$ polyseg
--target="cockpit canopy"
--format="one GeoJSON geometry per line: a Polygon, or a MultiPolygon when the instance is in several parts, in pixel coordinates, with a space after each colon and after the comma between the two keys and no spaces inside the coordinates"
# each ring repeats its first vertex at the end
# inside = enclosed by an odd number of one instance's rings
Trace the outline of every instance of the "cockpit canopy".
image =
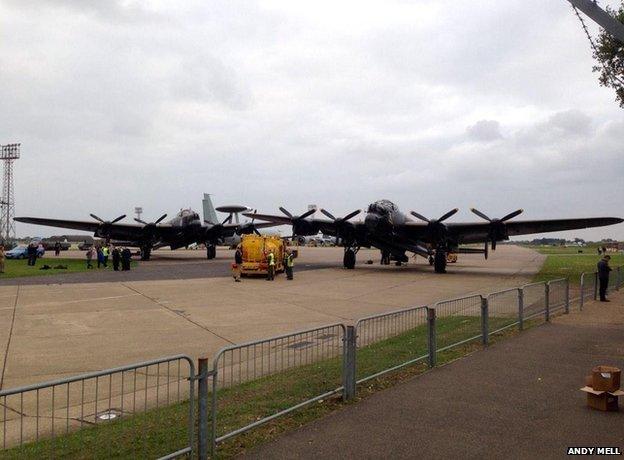
{"type": "Polygon", "coordinates": [[[393,212],[398,211],[398,207],[392,202],[384,199],[385,200],[380,200],[373,203],[369,205],[367,212],[382,215],[387,215],[393,212]]]}
{"type": "Polygon", "coordinates": [[[196,212],[189,208],[190,209],[181,209],[178,214],[178,217],[186,221],[190,221],[199,220],[200,218],[198,214],[196,212]]]}

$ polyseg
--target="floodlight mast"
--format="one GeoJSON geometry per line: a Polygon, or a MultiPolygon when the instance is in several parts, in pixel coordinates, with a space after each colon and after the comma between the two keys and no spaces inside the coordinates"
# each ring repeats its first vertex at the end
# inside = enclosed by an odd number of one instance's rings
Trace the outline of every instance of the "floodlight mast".
{"type": "Polygon", "coordinates": [[[624,43],[624,25],[598,6],[596,2],[591,0],[568,0],[570,4],[571,4],[590,18],[599,25],[607,32],[623,43],[624,43]]]}
{"type": "Polygon", "coordinates": [[[20,143],[3,145],[0,150],[0,158],[4,163],[4,171],[2,189],[2,194],[0,200],[0,241],[8,242],[10,239],[15,238],[15,224],[13,220],[15,206],[13,184],[13,161],[20,158],[20,143]]]}

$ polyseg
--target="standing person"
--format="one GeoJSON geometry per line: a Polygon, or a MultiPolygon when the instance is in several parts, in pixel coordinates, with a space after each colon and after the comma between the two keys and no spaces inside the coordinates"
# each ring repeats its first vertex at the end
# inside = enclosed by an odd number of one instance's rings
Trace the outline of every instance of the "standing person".
{"type": "Polygon", "coordinates": [[[59,241],[57,241],[54,246],[55,256],[59,256],[61,248],[61,245],[59,241]]]}
{"type": "Polygon", "coordinates": [[[97,257],[97,268],[99,269],[103,263],[103,254],[102,249],[99,245],[96,249],[97,257]]]}
{"type": "Polygon", "coordinates": [[[130,269],[131,257],[131,251],[126,247],[122,250],[121,254],[122,262],[122,270],[125,271],[129,271],[130,269]]]}
{"type": "Polygon", "coordinates": [[[97,255],[95,251],[95,249],[92,245],[86,252],[87,268],[87,269],[91,269],[93,268],[92,261],[93,257],[97,255]]]}
{"type": "Polygon", "coordinates": [[[120,250],[116,247],[113,247],[112,254],[112,258],[113,270],[118,272],[119,268],[121,259],[121,254],[120,250]]]}
{"type": "Polygon", "coordinates": [[[0,245],[0,274],[5,272],[5,250],[3,245],[0,245]]]}
{"type": "Polygon", "coordinates": [[[606,294],[608,286],[609,278],[609,272],[613,269],[609,266],[610,256],[605,254],[602,259],[598,262],[597,266],[599,283],[599,297],[601,302],[610,302],[606,298],[606,294]]]}
{"type": "Polygon", "coordinates": [[[287,280],[293,280],[293,276],[294,258],[293,254],[291,250],[287,250],[285,253],[284,264],[287,277],[287,280]]]}
{"type": "Polygon", "coordinates": [[[109,247],[108,245],[105,245],[102,249],[103,264],[106,269],[110,252],[109,247]]]}
{"type": "Polygon", "coordinates": [[[235,262],[232,267],[233,275],[235,282],[241,282],[241,272],[243,260],[243,256],[242,251],[240,243],[237,247],[234,258],[235,262]]]}
{"type": "Polygon", "coordinates": [[[32,242],[27,246],[28,264],[29,266],[33,266],[35,265],[36,257],[36,248],[35,244],[32,242]]]}
{"type": "Polygon", "coordinates": [[[275,256],[273,250],[272,250],[268,253],[267,258],[268,270],[267,277],[267,281],[272,281],[274,280],[275,270],[275,256]]]}

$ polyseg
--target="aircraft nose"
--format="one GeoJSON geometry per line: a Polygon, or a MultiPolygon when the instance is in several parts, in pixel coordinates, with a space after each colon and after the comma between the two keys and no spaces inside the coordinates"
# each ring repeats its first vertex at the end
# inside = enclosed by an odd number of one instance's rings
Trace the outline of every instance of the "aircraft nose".
{"type": "Polygon", "coordinates": [[[374,214],[367,214],[365,218],[365,224],[367,228],[371,231],[374,231],[377,227],[379,223],[379,216],[378,216],[374,214]]]}

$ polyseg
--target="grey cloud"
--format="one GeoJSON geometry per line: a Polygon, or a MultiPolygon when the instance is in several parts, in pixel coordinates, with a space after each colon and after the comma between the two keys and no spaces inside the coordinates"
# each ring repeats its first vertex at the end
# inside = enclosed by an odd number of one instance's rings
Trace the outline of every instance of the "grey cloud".
{"type": "Polygon", "coordinates": [[[473,140],[486,142],[493,141],[498,139],[502,139],[502,135],[500,131],[500,123],[495,120],[481,120],[466,129],[468,136],[473,140]]]}

